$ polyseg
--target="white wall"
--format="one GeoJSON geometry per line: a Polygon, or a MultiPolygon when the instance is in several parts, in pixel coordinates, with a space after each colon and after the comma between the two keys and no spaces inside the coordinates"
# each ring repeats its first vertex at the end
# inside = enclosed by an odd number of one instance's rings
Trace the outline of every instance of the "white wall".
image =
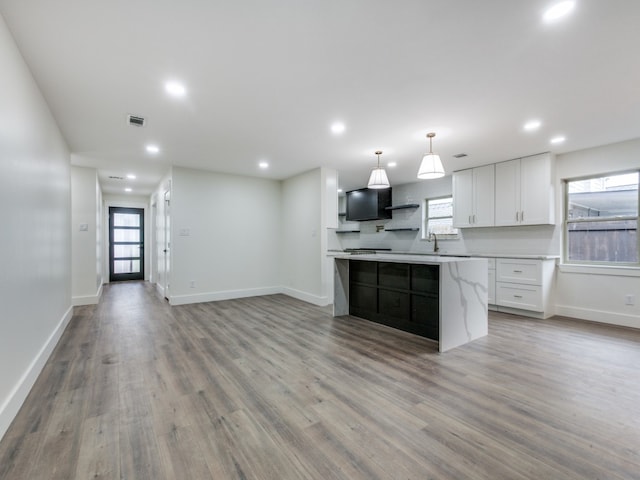
{"type": "Polygon", "coordinates": [[[323,213],[322,200],[325,196],[322,182],[323,178],[321,169],[316,169],[285,180],[282,184],[282,198],[280,208],[282,212],[281,250],[280,250],[282,270],[281,275],[284,293],[315,304],[323,305],[328,302],[323,286],[323,260],[322,239],[326,232],[323,228],[323,213]]]}
{"type": "Polygon", "coordinates": [[[281,219],[280,205],[281,185],[279,181],[208,172],[184,168],[173,167],[171,191],[171,241],[170,303],[179,304],[280,292],[280,267],[279,263],[281,219]]]}
{"type": "MultiPolygon", "coordinates": [[[[640,328],[640,271],[616,268],[600,268],[573,266],[560,266],[557,277],[556,313],[577,318],[640,328]],[[635,305],[625,305],[626,294],[634,294],[636,298],[635,305]]],[[[640,167],[640,138],[635,140],[578,151],[558,156],[556,168],[557,172],[557,218],[562,219],[562,180],[584,176],[617,172],[640,167]]]]}
{"type": "Polygon", "coordinates": [[[0,217],[2,221],[2,233],[0,237],[0,250],[2,269],[0,275],[0,303],[2,310],[0,321],[0,437],[4,434],[32,386],[72,315],[71,296],[71,263],[70,178],[69,151],[52,115],[0,15],[0,160],[0,217]]]}
{"type": "MultiPolygon", "coordinates": [[[[356,222],[346,222],[342,216],[340,229],[361,229],[359,234],[339,234],[336,241],[330,242],[338,248],[375,248],[384,247],[400,252],[425,253],[433,252],[434,244],[422,238],[422,232],[376,232],[376,225],[383,225],[387,228],[422,227],[424,203],[425,199],[452,195],[452,176],[446,176],[439,179],[392,186],[392,201],[393,205],[415,203],[421,206],[416,209],[393,210],[393,219],[376,221],[356,222]]],[[[559,255],[559,229],[554,226],[523,226],[513,227],[469,228],[460,230],[460,238],[456,240],[439,239],[440,253],[449,254],[490,254],[494,253],[517,254],[536,254],[559,255]]],[[[340,211],[345,211],[344,197],[341,197],[340,211]]]]}
{"type": "Polygon", "coordinates": [[[74,305],[97,304],[100,298],[103,283],[102,268],[102,247],[103,243],[101,193],[96,169],[71,166],[71,214],[72,264],[72,300],[74,305]]]}

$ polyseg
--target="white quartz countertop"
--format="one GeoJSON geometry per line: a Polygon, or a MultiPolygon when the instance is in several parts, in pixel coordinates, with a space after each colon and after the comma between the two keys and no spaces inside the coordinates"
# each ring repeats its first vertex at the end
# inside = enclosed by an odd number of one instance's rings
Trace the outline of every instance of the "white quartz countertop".
{"type": "Polygon", "coordinates": [[[376,261],[402,263],[423,264],[438,264],[477,261],[482,259],[467,257],[456,257],[432,255],[418,255],[387,253],[357,254],[350,254],[348,253],[340,254],[336,252],[335,258],[342,259],[369,261],[376,261]]]}
{"type": "Polygon", "coordinates": [[[429,253],[397,252],[386,252],[380,251],[379,253],[363,254],[359,253],[351,254],[348,252],[333,250],[329,250],[327,253],[328,256],[334,256],[342,258],[368,256],[380,257],[384,255],[407,257],[424,258],[431,258],[436,257],[438,260],[431,261],[430,263],[441,263],[439,259],[449,258],[458,259],[471,257],[482,258],[500,258],[548,260],[559,259],[560,255],[532,254],[515,254],[493,253],[444,253],[439,254],[429,253]]]}

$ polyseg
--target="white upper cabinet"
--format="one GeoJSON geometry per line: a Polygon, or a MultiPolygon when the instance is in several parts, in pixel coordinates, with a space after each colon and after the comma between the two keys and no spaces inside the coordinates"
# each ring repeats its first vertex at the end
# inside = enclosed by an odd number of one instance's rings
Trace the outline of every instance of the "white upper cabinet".
{"type": "Polygon", "coordinates": [[[554,223],[553,163],[552,155],[548,153],[499,163],[495,164],[495,226],[550,224],[554,223]]]}
{"type": "Polygon", "coordinates": [[[452,173],[453,175],[453,223],[455,228],[476,227],[486,227],[494,225],[494,190],[495,182],[493,164],[452,173]]]}

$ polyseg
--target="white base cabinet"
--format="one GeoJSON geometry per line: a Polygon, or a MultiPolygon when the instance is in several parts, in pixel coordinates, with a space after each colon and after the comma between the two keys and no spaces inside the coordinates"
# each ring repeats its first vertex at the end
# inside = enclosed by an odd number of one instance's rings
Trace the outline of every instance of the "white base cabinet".
{"type": "Polygon", "coordinates": [[[508,258],[497,258],[495,274],[496,281],[495,302],[498,311],[517,313],[542,318],[547,318],[553,315],[553,297],[555,274],[555,259],[530,259],[508,258]]]}
{"type": "Polygon", "coordinates": [[[496,304],[496,258],[488,258],[488,304],[491,306],[496,304]]]}

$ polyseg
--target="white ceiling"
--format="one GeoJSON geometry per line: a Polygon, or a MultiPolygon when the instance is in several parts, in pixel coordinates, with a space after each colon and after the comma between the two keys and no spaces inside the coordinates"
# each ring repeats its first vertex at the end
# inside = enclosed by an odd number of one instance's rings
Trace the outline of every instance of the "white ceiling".
{"type": "Polygon", "coordinates": [[[127,182],[136,194],[149,194],[172,164],[223,172],[282,179],[323,165],[338,169],[344,190],[365,186],[377,149],[383,150],[382,163],[396,161],[399,166],[387,169],[392,185],[416,181],[417,168],[427,145],[426,132],[435,131],[434,151],[441,155],[447,171],[548,151],[564,152],[640,137],[640,0],[578,0],[571,16],[550,25],[542,21],[542,14],[555,0],[226,0],[0,0],[0,9],[57,120],[73,154],[73,164],[98,168],[104,193],[121,193],[127,182]],[[189,91],[183,99],[168,97],[163,88],[167,80],[181,80],[189,91]],[[145,116],[149,124],[142,129],[126,125],[128,113],[145,116]],[[544,122],[536,133],[523,132],[523,123],[535,118],[544,122]],[[153,141],[163,149],[155,158],[146,153],[143,146],[153,141]],[[341,137],[331,133],[329,125],[339,120],[347,126],[341,137]],[[108,176],[138,175],[134,182],[109,180],[108,176]],[[548,142],[555,135],[566,135],[566,143],[554,146],[548,142]],[[262,159],[271,164],[265,172],[256,166],[262,159]],[[465,159],[452,158],[457,153],[469,154],[465,159]]]}

